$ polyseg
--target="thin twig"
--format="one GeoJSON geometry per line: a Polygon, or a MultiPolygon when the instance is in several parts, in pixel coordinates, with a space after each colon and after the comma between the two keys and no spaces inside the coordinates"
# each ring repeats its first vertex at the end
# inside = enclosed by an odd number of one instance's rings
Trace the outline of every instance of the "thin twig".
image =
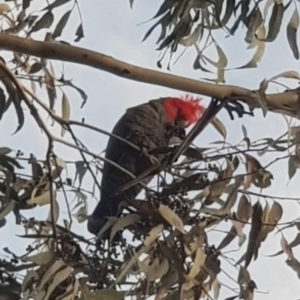
{"type": "MultiPolygon", "coordinates": [[[[101,187],[92,169],[91,168],[89,163],[84,155],[82,150],[79,151],[79,152],[89,171],[94,180],[94,181],[98,188],[101,193],[101,187]]],[[[79,145],[76,137],[73,131],[69,125],[67,128],[73,139],[76,145],[79,147],[79,145]]]]}
{"type": "Polygon", "coordinates": [[[74,120],[67,120],[62,118],[57,115],[50,109],[33,93],[27,88],[23,85],[24,90],[45,110],[50,115],[52,119],[59,123],[61,125],[69,126],[70,125],[74,125],[84,127],[103,134],[114,138],[119,140],[129,145],[133,148],[140,151],[141,150],[138,146],[123,138],[112,133],[110,133],[104,130],[94,126],[74,120]]]}

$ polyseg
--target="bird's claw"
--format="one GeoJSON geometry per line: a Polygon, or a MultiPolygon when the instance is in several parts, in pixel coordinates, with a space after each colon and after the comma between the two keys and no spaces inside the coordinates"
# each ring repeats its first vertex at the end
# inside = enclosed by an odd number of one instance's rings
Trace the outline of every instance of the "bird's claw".
{"type": "Polygon", "coordinates": [[[159,163],[159,162],[158,158],[153,155],[149,154],[148,150],[144,147],[143,146],[141,150],[142,154],[142,155],[146,156],[150,161],[153,165],[155,165],[159,163]]]}

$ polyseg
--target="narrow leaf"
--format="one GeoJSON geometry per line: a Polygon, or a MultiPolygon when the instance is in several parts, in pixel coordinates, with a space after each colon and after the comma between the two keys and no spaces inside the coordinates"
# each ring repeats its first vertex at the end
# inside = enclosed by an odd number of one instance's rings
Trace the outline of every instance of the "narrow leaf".
{"type": "Polygon", "coordinates": [[[36,32],[40,30],[40,29],[49,28],[52,24],[54,20],[54,16],[52,12],[50,11],[49,11],[41,17],[41,19],[36,22],[32,28],[30,32],[36,32]]]}
{"type": "Polygon", "coordinates": [[[78,37],[73,41],[77,42],[81,40],[84,36],[83,26],[84,25],[80,24],[77,29],[75,35],[78,37]]]}
{"type": "Polygon", "coordinates": [[[140,220],[140,216],[136,214],[130,214],[118,220],[112,227],[110,237],[110,241],[112,241],[116,233],[121,230],[128,226],[133,224],[139,221],[140,220]]]}
{"type": "Polygon", "coordinates": [[[251,227],[247,249],[245,257],[245,269],[249,265],[253,257],[255,258],[257,257],[258,249],[260,245],[257,240],[262,224],[262,208],[259,202],[257,202],[253,207],[252,223],[251,227]]]}
{"type": "Polygon", "coordinates": [[[288,161],[288,171],[289,179],[291,179],[296,173],[297,168],[298,170],[300,163],[299,165],[299,161],[297,157],[293,155],[291,155],[288,161]]]}
{"type": "Polygon", "coordinates": [[[297,71],[291,70],[292,71],[287,71],[280,73],[277,75],[270,78],[269,81],[273,81],[279,78],[284,78],[300,80],[300,75],[297,71]]]}
{"type": "Polygon", "coordinates": [[[159,212],[162,217],[172,226],[176,228],[178,230],[183,233],[184,232],[183,223],[182,221],[177,214],[173,212],[170,208],[162,204],[160,204],[159,208],[159,212]]]}
{"type": "Polygon", "coordinates": [[[74,184],[78,176],[79,183],[79,187],[81,186],[83,178],[86,173],[87,169],[87,166],[86,166],[84,161],[77,161],[76,163],[75,161],[76,173],[74,181],[74,184]]]}
{"type": "MultiPolygon", "coordinates": [[[[65,93],[63,91],[62,106],[62,118],[67,121],[69,121],[70,115],[70,106],[69,101],[65,93]]],[[[65,136],[64,135],[66,131],[65,127],[63,126],[62,125],[61,136],[65,136]]]]}
{"type": "Polygon", "coordinates": [[[52,10],[52,9],[60,6],[66,3],[72,1],[70,0],[56,0],[45,8],[42,10],[52,10]]]}
{"type": "Polygon", "coordinates": [[[0,221],[4,219],[14,208],[16,203],[15,201],[11,200],[7,205],[0,209],[0,221]]]}
{"type": "Polygon", "coordinates": [[[51,295],[59,284],[66,280],[72,273],[72,268],[68,266],[67,267],[60,271],[55,275],[53,280],[49,287],[48,287],[46,296],[42,299],[44,300],[48,300],[49,299],[51,295]]]}
{"type": "Polygon", "coordinates": [[[196,252],[195,258],[193,263],[192,267],[189,272],[185,277],[186,282],[187,281],[190,281],[194,279],[197,274],[199,273],[205,262],[206,255],[203,250],[202,248],[198,248],[196,252]]]}
{"type": "Polygon", "coordinates": [[[279,33],[282,21],[284,12],[284,7],[283,3],[280,3],[274,2],[274,4],[271,17],[269,21],[269,27],[267,36],[265,40],[265,41],[270,42],[274,41],[279,33]]]}
{"type": "Polygon", "coordinates": [[[61,36],[62,32],[68,21],[72,10],[71,10],[67,12],[61,17],[61,18],[56,27],[52,35],[52,37],[54,40],[58,37],[61,36]]]}
{"type": "Polygon", "coordinates": [[[25,10],[26,9],[30,6],[30,2],[33,0],[23,0],[22,4],[22,8],[24,12],[25,10]]]}
{"type": "Polygon", "coordinates": [[[46,251],[48,252],[43,252],[36,254],[32,256],[25,257],[24,260],[27,261],[33,262],[37,264],[38,265],[43,265],[48,263],[53,259],[55,254],[51,251],[46,251]]]}
{"type": "Polygon", "coordinates": [[[0,155],[4,155],[8,154],[13,150],[7,147],[0,147],[0,155]]]}
{"type": "Polygon", "coordinates": [[[295,58],[298,59],[299,59],[299,52],[297,42],[297,32],[299,25],[299,16],[297,8],[296,7],[287,26],[287,37],[289,45],[292,51],[295,58]]]}
{"type": "Polygon", "coordinates": [[[32,64],[28,73],[31,74],[37,73],[37,72],[41,71],[44,66],[39,62],[34,63],[33,66],[32,64]]]}
{"type": "Polygon", "coordinates": [[[144,245],[148,247],[149,246],[155,241],[163,230],[163,228],[164,228],[162,224],[159,224],[159,225],[151,229],[144,241],[144,245]]]}
{"type": "Polygon", "coordinates": [[[223,137],[225,140],[226,138],[227,133],[226,128],[222,122],[216,117],[214,117],[211,119],[211,123],[215,128],[223,137]]]}

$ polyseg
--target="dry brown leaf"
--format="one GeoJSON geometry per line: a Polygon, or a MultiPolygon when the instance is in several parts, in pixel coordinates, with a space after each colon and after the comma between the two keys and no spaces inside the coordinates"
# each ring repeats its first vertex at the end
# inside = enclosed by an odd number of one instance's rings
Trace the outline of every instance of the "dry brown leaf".
{"type": "Polygon", "coordinates": [[[54,252],[50,251],[46,251],[48,252],[43,252],[30,256],[24,258],[25,261],[30,261],[36,263],[38,265],[43,265],[48,263],[53,259],[55,255],[54,252]]]}
{"type": "Polygon", "coordinates": [[[274,201],[271,207],[270,207],[268,203],[267,203],[263,212],[262,221],[263,224],[271,224],[269,225],[262,225],[258,240],[261,242],[265,240],[268,234],[273,231],[276,226],[278,222],[281,218],[283,213],[283,209],[279,203],[274,201]]]}
{"type": "Polygon", "coordinates": [[[46,296],[42,299],[44,300],[48,300],[51,295],[58,286],[59,285],[64,281],[72,274],[73,270],[71,267],[67,266],[65,268],[60,271],[57,272],[47,290],[46,296]]]}
{"type": "Polygon", "coordinates": [[[248,63],[238,68],[238,69],[249,68],[255,68],[257,67],[259,62],[261,61],[263,56],[265,52],[265,48],[266,48],[265,42],[261,41],[261,39],[264,39],[266,30],[264,25],[263,22],[256,32],[256,37],[257,35],[258,39],[253,39],[251,43],[248,47],[248,49],[253,47],[257,47],[256,50],[256,51],[253,56],[248,63]]]}
{"type": "Polygon", "coordinates": [[[26,291],[27,289],[27,285],[31,280],[35,281],[39,280],[39,274],[35,271],[31,270],[27,272],[22,282],[22,286],[21,290],[23,294],[23,295],[27,295],[26,291]]]}
{"type": "Polygon", "coordinates": [[[258,250],[260,246],[260,244],[258,241],[258,237],[261,229],[262,223],[262,208],[259,202],[256,202],[254,206],[253,207],[253,211],[251,228],[248,241],[247,250],[245,256],[245,269],[249,265],[252,259],[252,258],[256,259],[258,254],[258,250]]]}
{"type": "Polygon", "coordinates": [[[61,296],[55,298],[57,299],[54,300],[75,300],[75,298],[73,294],[73,291],[74,287],[73,283],[70,283],[61,296]]]}
{"type": "Polygon", "coordinates": [[[61,269],[65,267],[65,264],[62,259],[58,259],[60,260],[56,260],[46,271],[41,279],[41,281],[38,287],[37,288],[38,291],[40,291],[43,289],[44,289],[45,284],[51,279],[53,278],[54,274],[60,270],[61,269]]]}
{"type": "Polygon", "coordinates": [[[161,216],[172,226],[178,230],[183,233],[184,232],[184,228],[183,223],[179,216],[175,213],[168,207],[162,204],[161,203],[158,210],[161,216]]]}
{"type": "Polygon", "coordinates": [[[204,265],[206,257],[206,255],[203,250],[202,248],[198,248],[194,259],[193,264],[188,274],[184,276],[186,282],[190,282],[191,281],[197,276],[201,269],[204,265]]]}
{"type": "Polygon", "coordinates": [[[227,133],[225,125],[216,117],[214,117],[211,119],[211,123],[215,128],[223,137],[225,140],[226,138],[227,133]]]}
{"type": "Polygon", "coordinates": [[[3,208],[1,206],[0,215],[0,221],[4,219],[14,208],[16,203],[14,200],[10,200],[3,208]]]}
{"type": "Polygon", "coordinates": [[[152,245],[152,244],[158,237],[163,230],[164,226],[161,224],[159,224],[159,225],[151,229],[144,241],[144,245],[148,247],[148,246],[152,245]]]}
{"type": "Polygon", "coordinates": [[[281,242],[281,246],[284,253],[286,253],[289,258],[290,258],[294,257],[292,251],[292,250],[284,236],[282,234],[281,242]]]}
{"type": "Polygon", "coordinates": [[[213,296],[215,300],[219,299],[219,297],[221,286],[220,282],[216,279],[215,279],[212,284],[213,294],[213,296]]]}
{"type": "Polygon", "coordinates": [[[104,233],[118,221],[120,219],[117,217],[108,217],[108,220],[98,233],[97,236],[98,237],[100,238],[103,234],[104,233]]]}
{"type": "Polygon", "coordinates": [[[140,216],[136,214],[129,214],[122,218],[117,221],[112,227],[110,237],[110,241],[112,241],[116,233],[121,230],[128,226],[133,224],[139,221],[140,220],[140,216]]]}
{"type": "Polygon", "coordinates": [[[246,196],[244,195],[243,194],[240,198],[238,206],[236,215],[238,220],[243,220],[241,221],[246,222],[251,218],[253,211],[253,209],[250,202],[246,196]]]}
{"type": "Polygon", "coordinates": [[[247,173],[244,184],[244,190],[247,190],[255,180],[257,176],[257,171],[262,168],[259,162],[253,157],[247,154],[245,155],[246,161],[246,173],[247,173]]]}
{"type": "Polygon", "coordinates": [[[226,169],[221,171],[219,174],[219,179],[221,179],[221,181],[217,181],[217,182],[212,184],[206,192],[210,191],[204,202],[204,205],[209,205],[213,203],[214,201],[218,200],[220,196],[224,193],[227,187],[227,185],[231,180],[233,173],[235,169],[233,162],[227,159],[227,164],[226,169]]]}
{"type": "Polygon", "coordinates": [[[189,47],[194,45],[199,39],[201,35],[201,26],[197,26],[191,35],[183,37],[180,41],[180,44],[184,45],[185,47],[189,47]]]}
{"type": "Polygon", "coordinates": [[[122,293],[117,291],[113,289],[103,289],[101,290],[97,290],[93,293],[91,294],[93,295],[92,298],[90,297],[85,298],[88,300],[99,300],[97,299],[106,300],[123,300],[124,298],[123,294],[122,293]]]}
{"type": "Polygon", "coordinates": [[[204,242],[205,243],[207,240],[207,236],[205,231],[204,230],[203,226],[200,225],[202,224],[197,224],[193,226],[189,233],[185,236],[184,240],[185,242],[184,247],[186,255],[190,256],[196,252],[198,248],[201,248],[204,242]]]}
{"type": "Polygon", "coordinates": [[[161,260],[157,257],[153,260],[152,260],[149,255],[144,261],[140,262],[139,263],[140,268],[141,272],[145,273],[147,279],[151,282],[151,281],[155,281],[156,279],[160,279],[163,275],[167,273],[169,268],[169,263],[167,259],[165,258],[161,260]]]}
{"type": "MultiPolygon", "coordinates": [[[[287,71],[280,73],[279,74],[274,76],[269,79],[269,81],[273,81],[279,78],[284,78],[300,80],[300,75],[297,71],[291,70],[289,71],[287,71]]],[[[300,128],[296,127],[298,130],[296,131],[299,131],[299,129],[300,128]]]]}
{"type": "MultiPolygon", "coordinates": [[[[27,201],[27,204],[39,204],[37,205],[42,206],[50,203],[51,202],[51,198],[50,191],[48,190],[39,196],[35,197],[33,197],[27,201]]],[[[56,199],[56,190],[54,190],[53,193],[53,198],[56,199]]]]}
{"type": "Polygon", "coordinates": [[[9,12],[10,8],[8,4],[2,4],[4,3],[0,4],[0,15],[2,15],[8,12],[9,12]]]}

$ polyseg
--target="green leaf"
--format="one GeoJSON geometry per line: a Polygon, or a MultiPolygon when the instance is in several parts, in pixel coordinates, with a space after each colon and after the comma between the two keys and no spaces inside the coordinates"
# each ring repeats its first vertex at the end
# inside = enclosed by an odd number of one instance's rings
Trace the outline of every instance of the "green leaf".
{"type": "Polygon", "coordinates": [[[269,26],[268,33],[266,39],[264,39],[264,41],[271,42],[275,40],[280,30],[281,24],[283,19],[284,11],[284,5],[281,3],[274,2],[274,4],[271,17],[269,21],[269,26]]]}
{"type": "Polygon", "coordinates": [[[294,176],[296,172],[299,167],[299,161],[297,157],[293,155],[291,155],[288,162],[288,171],[289,179],[290,179],[294,176]]]}
{"type": "Polygon", "coordinates": [[[41,17],[34,25],[31,30],[30,33],[39,31],[41,29],[49,28],[52,24],[54,20],[54,16],[52,12],[50,11],[49,11],[41,17]]]}
{"type": "Polygon", "coordinates": [[[31,0],[23,0],[22,5],[22,7],[23,11],[29,7],[30,5],[31,0]]]}
{"type": "Polygon", "coordinates": [[[297,42],[297,32],[299,25],[299,15],[296,7],[293,13],[289,22],[287,26],[287,37],[289,45],[292,51],[295,58],[298,59],[299,59],[299,52],[297,42]]]}
{"type": "Polygon", "coordinates": [[[33,74],[39,72],[44,67],[43,64],[39,63],[41,62],[37,62],[32,65],[31,66],[31,67],[28,73],[31,74],[33,74]]]}
{"type": "Polygon", "coordinates": [[[51,4],[49,5],[45,8],[42,10],[52,10],[52,9],[60,6],[67,3],[68,2],[72,1],[70,0],[57,0],[55,1],[51,4]]]}
{"type": "Polygon", "coordinates": [[[9,97],[6,103],[5,104],[5,110],[8,108],[11,103],[13,103],[14,104],[18,119],[19,124],[15,132],[14,133],[18,132],[23,126],[24,124],[24,114],[23,110],[21,106],[21,100],[20,96],[18,92],[15,88],[10,80],[6,77],[1,76],[2,83],[3,83],[9,96],[9,97]]]}
{"type": "Polygon", "coordinates": [[[62,32],[66,25],[69,19],[71,13],[71,9],[70,11],[66,12],[61,18],[56,27],[52,35],[53,39],[57,38],[57,37],[61,36],[62,32]]]}
{"type": "Polygon", "coordinates": [[[0,120],[1,120],[6,109],[6,97],[2,88],[0,88],[0,120]]]}
{"type": "Polygon", "coordinates": [[[5,207],[1,208],[0,213],[0,220],[2,220],[14,209],[16,202],[13,200],[11,200],[5,207]]]}
{"type": "Polygon", "coordinates": [[[8,154],[13,150],[7,147],[0,147],[0,155],[4,155],[8,154]]]}
{"type": "Polygon", "coordinates": [[[32,159],[31,163],[32,171],[32,175],[33,179],[39,178],[39,177],[43,176],[43,171],[41,165],[37,162],[35,158],[33,159],[32,159]]]}
{"type": "Polygon", "coordinates": [[[78,27],[75,34],[77,37],[77,38],[73,41],[78,42],[84,37],[83,27],[82,22],[78,27]]]}
{"type": "Polygon", "coordinates": [[[7,160],[10,164],[12,164],[18,168],[19,169],[23,169],[25,168],[21,165],[19,163],[16,159],[8,156],[5,156],[7,160]]]}
{"type": "Polygon", "coordinates": [[[58,79],[58,81],[63,83],[64,85],[69,86],[75,89],[80,95],[83,101],[83,102],[81,106],[81,109],[85,104],[86,102],[88,97],[87,96],[84,90],[81,89],[73,84],[71,80],[65,80],[63,76],[62,77],[61,79],[58,79]]]}
{"type": "Polygon", "coordinates": [[[79,183],[79,187],[81,186],[82,180],[87,170],[87,166],[86,166],[84,161],[77,161],[75,164],[76,169],[76,173],[74,181],[74,184],[78,176],[79,183]]]}

